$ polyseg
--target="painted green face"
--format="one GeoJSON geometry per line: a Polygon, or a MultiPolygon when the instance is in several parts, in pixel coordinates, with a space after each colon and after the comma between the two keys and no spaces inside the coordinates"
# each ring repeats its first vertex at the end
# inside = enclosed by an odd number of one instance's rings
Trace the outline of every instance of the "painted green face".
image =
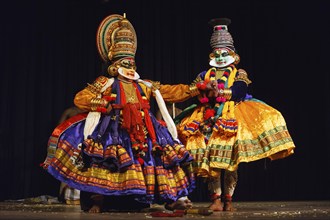
{"type": "Polygon", "coordinates": [[[214,57],[210,62],[210,65],[216,67],[225,67],[231,64],[235,61],[235,58],[233,56],[233,52],[226,48],[218,48],[213,51],[214,57]]]}
{"type": "Polygon", "coordinates": [[[140,78],[139,74],[136,71],[136,67],[134,59],[130,58],[125,58],[121,60],[120,59],[119,66],[120,66],[118,69],[119,77],[123,77],[130,80],[136,80],[140,78]]]}
{"type": "Polygon", "coordinates": [[[118,73],[119,73],[118,77],[121,78],[123,77],[130,80],[136,80],[140,78],[139,74],[134,70],[135,69],[131,67],[131,68],[120,67],[119,69],[118,67],[118,73]]]}
{"type": "Polygon", "coordinates": [[[125,68],[127,69],[131,69],[136,70],[136,67],[134,59],[132,59],[126,58],[128,59],[124,59],[120,61],[120,66],[125,68]]]}

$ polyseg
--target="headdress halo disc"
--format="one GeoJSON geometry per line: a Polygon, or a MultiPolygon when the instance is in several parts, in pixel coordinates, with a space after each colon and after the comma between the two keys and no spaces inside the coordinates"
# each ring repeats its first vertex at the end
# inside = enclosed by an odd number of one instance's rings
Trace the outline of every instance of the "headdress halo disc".
{"type": "MultiPolygon", "coordinates": [[[[121,15],[117,14],[112,14],[103,19],[99,26],[97,30],[96,39],[96,41],[98,52],[102,60],[106,62],[109,61],[108,54],[109,50],[113,43],[111,40],[112,35],[117,28],[119,28],[119,21],[120,21],[125,18],[121,15]]],[[[132,24],[128,21],[128,24],[130,28],[134,35],[134,38],[137,39],[136,34],[136,33],[132,24]]],[[[136,48],[137,41],[135,39],[134,46],[136,48]]]]}

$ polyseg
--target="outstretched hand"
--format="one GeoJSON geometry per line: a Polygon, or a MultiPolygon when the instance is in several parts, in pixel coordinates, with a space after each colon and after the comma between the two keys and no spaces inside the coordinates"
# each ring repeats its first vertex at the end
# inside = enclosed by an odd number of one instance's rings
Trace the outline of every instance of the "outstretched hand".
{"type": "Polygon", "coordinates": [[[206,90],[208,90],[211,92],[207,95],[209,96],[213,96],[216,97],[218,94],[218,84],[216,80],[211,80],[213,81],[209,81],[206,85],[206,90]]]}

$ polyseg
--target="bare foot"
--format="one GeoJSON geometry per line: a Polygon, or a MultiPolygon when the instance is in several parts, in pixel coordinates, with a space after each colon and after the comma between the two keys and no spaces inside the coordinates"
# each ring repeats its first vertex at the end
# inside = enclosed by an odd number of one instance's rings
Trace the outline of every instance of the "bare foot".
{"type": "Polygon", "coordinates": [[[96,194],[91,196],[91,200],[93,201],[93,205],[92,206],[88,211],[90,213],[100,213],[102,211],[103,203],[103,199],[104,199],[103,195],[96,194]]]}
{"type": "Polygon", "coordinates": [[[189,209],[193,207],[193,205],[191,201],[192,200],[186,199],[182,202],[184,202],[185,209],[189,209]]]}
{"type": "Polygon", "coordinates": [[[219,199],[215,199],[214,201],[213,199],[213,203],[209,206],[209,210],[210,209],[214,211],[222,211],[223,209],[221,201],[219,199]]]}
{"type": "Polygon", "coordinates": [[[224,205],[223,210],[226,211],[234,211],[237,209],[232,206],[232,197],[229,195],[225,195],[224,198],[224,205]]]}
{"type": "Polygon", "coordinates": [[[231,202],[226,202],[225,201],[223,210],[226,211],[234,211],[237,209],[232,206],[232,202],[230,201],[231,202]]]}
{"type": "Polygon", "coordinates": [[[165,207],[167,209],[172,211],[175,210],[183,210],[192,208],[192,203],[189,199],[185,199],[183,200],[177,200],[177,201],[170,204],[166,204],[165,207]]]}
{"type": "Polygon", "coordinates": [[[98,205],[93,205],[89,210],[88,212],[91,213],[100,213],[101,211],[101,207],[98,205]]]}

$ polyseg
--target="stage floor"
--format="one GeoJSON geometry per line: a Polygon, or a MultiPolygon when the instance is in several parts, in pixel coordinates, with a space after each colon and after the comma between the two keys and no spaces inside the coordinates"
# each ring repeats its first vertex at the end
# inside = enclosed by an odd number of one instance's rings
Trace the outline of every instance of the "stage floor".
{"type": "MultiPolygon", "coordinates": [[[[237,210],[233,212],[215,212],[208,216],[204,216],[197,214],[187,214],[180,218],[182,219],[231,219],[235,220],[240,219],[284,219],[330,219],[330,201],[278,201],[274,202],[268,201],[264,201],[260,202],[235,202],[234,204],[237,210]]],[[[175,217],[154,217],[150,214],[155,211],[164,211],[163,207],[157,205],[153,206],[149,209],[142,212],[110,212],[95,214],[91,214],[82,212],[79,205],[51,204],[30,204],[14,202],[0,202],[0,219],[13,220],[51,220],[60,219],[75,220],[73,219],[90,220],[95,219],[99,220],[130,219],[138,220],[147,219],[166,219],[177,218],[175,217]]],[[[209,203],[194,203],[194,207],[206,207],[209,203]]]]}

